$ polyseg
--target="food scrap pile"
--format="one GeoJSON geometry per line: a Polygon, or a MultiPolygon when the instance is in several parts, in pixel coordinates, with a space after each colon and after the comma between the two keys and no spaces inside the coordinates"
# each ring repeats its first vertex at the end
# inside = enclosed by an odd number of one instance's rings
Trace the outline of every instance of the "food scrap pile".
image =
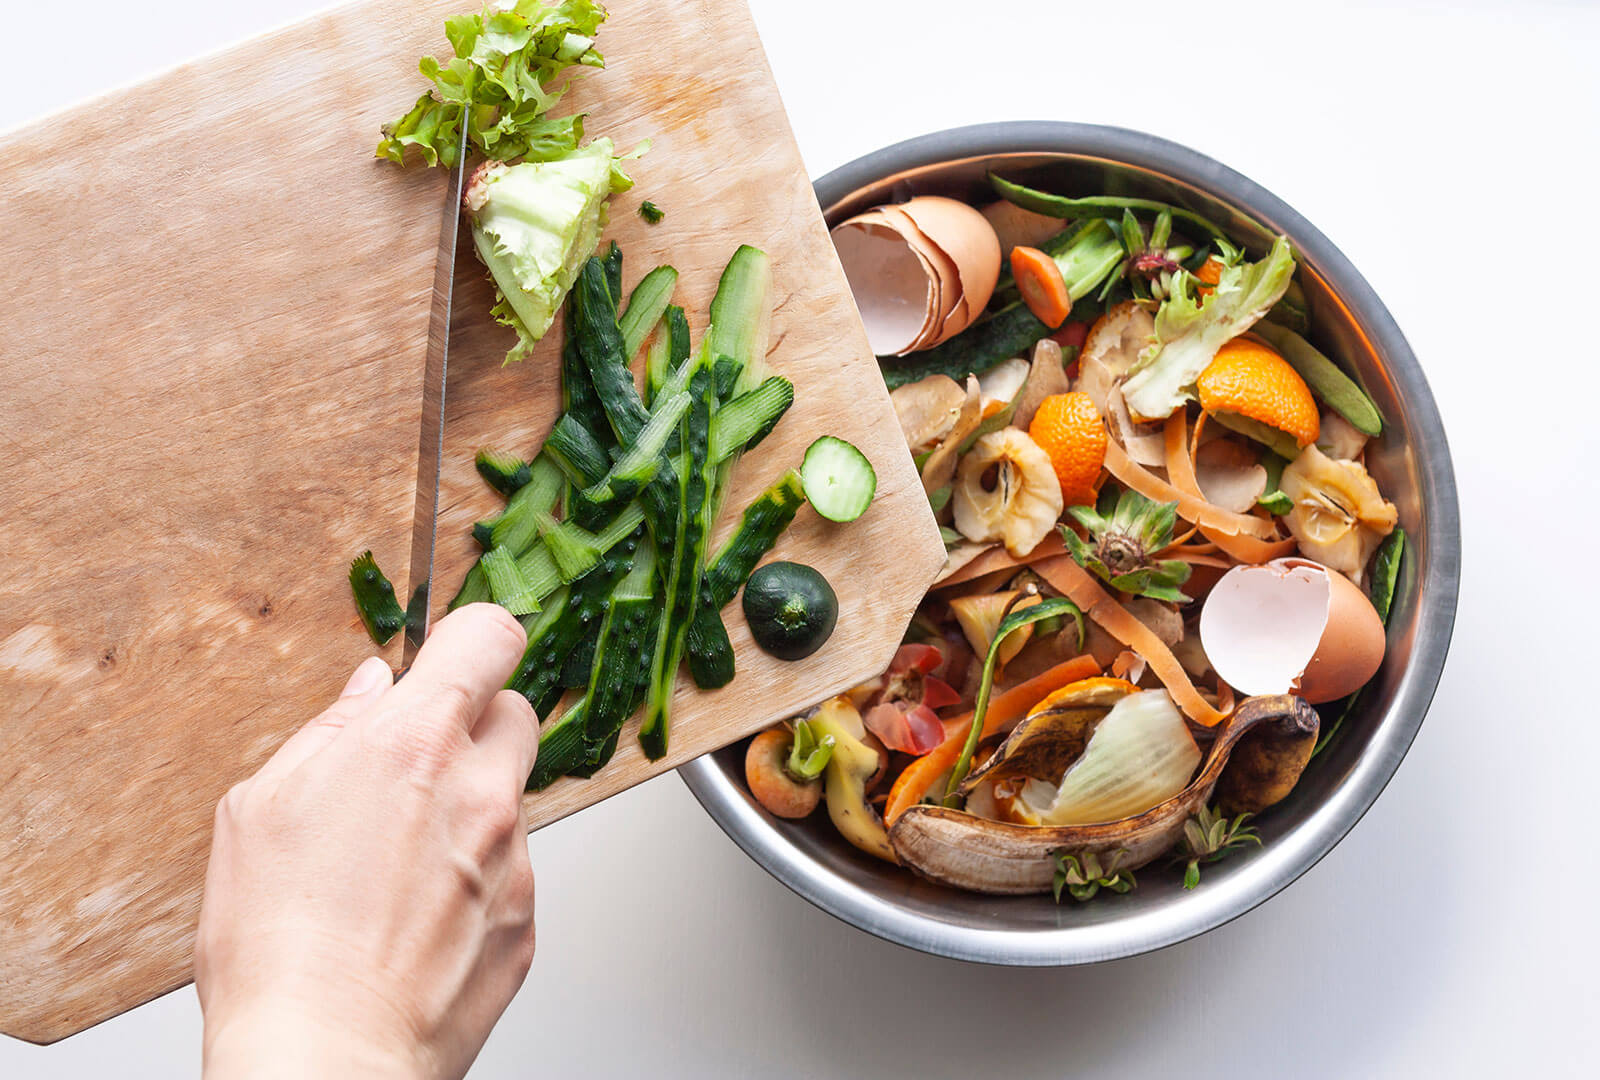
{"type": "Polygon", "coordinates": [[[1184,208],[1114,195],[1063,196],[990,176],[996,200],[980,207],[934,195],[870,209],[839,224],[832,233],[949,555],[888,672],[751,741],[745,767],[752,796],[776,816],[805,818],[823,801],[834,827],[858,849],[947,885],[994,894],[1048,892],[1081,900],[1130,891],[1142,866],[1168,858],[1193,888],[1203,865],[1260,840],[1248,820],[1286,797],[1380,667],[1405,534],[1364,461],[1383,419],[1357,383],[1319,350],[1287,237],[1252,256],[1204,217],[1184,208]]]}

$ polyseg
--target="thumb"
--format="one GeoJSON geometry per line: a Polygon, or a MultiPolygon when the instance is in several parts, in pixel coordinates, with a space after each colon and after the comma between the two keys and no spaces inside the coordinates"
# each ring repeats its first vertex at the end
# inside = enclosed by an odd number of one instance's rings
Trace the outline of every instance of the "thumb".
{"type": "Polygon", "coordinates": [[[309,721],[285,742],[259,772],[258,777],[287,775],[332,742],[347,724],[367,711],[393,684],[393,674],[387,663],[378,657],[369,657],[353,673],[336,701],[320,714],[309,721]]]}

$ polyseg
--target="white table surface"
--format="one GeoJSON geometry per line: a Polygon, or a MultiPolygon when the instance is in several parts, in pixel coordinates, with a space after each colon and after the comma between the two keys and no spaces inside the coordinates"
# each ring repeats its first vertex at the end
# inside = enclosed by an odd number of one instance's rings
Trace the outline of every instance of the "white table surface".
{"type": "MultiPolygon", "coordinates": [[[[533,836],[539,890],[539,950],[531,976],[486,1047],[472,1076],[806,1076],[1389,1077],[1595,1074],[1600,836],[1587,823],[1600,764],[1600,712],[1586,695],[1596,666],[1597,408],[1600,404],[1595,209],[1600,190],[1600,7],[1575,3],[1121,3],[754,0],[755,15],[813,176],[899,138],[959,124],[1011,118],[1066,118],[1142,128],[1200,149],[1262,183],[1323,229],[1384,297],[1424,364],[1451,439],[1461,496],[1465,565],[1453,651],[1428,722],[1388,791],[1339,848],[1277,899],[1219,931],[1153,955],[1082,970],[1010,971],[942,961],[878,941],[810,907],[745,859],[671,775],[533,836]]],[[[6,4],[7,74],[0,128],[9,128],[322,6],[318,1],[76,0],[66,6],[6,4]]],[[[200,1015],[187,989],[47,1049],[0,1038],[0,1078],[181,1077],[198,1075],[200,1015]]]]}

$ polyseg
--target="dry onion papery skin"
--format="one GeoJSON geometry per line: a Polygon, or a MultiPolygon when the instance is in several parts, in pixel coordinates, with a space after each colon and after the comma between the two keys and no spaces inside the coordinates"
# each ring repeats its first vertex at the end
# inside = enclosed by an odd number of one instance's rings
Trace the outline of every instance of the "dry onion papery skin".
{"type": "Polygon", "coordinates": [[[1049,892],[1054,877],[1056,855],[1118,857],[1118,867],[1134,870],[1169,852],[1181,836],[1185,821],[1208,803],[1239,739],[1257,726],[1271,723],[1289,731],[1307,731],[1317,723],[1316,712],[1300,698],[1284,695],[1245,699],[1211,745],[1200,772],[1180,794],[1138,815],[1107,823],[1060,827],[1018,825],[975,816],[967,811],[929,805],[915,805],[901,812],[889,831],[889,840],[903,864],[936,883],[986,894],[1017,895],[1049,892]]]}

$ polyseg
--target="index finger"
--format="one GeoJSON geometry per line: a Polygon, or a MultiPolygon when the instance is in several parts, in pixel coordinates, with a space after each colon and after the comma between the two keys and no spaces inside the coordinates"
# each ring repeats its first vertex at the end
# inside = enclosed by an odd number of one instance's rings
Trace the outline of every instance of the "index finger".
{"type": "Polygon", "coordinates": [[[526,645],[526,636],[519,622],[505,609],[495,604],[477,603],[461,607],[438,622],[403,678],[388,693],[384,703],[420,720],[447,723],[469,733],[498,691],[502,689],[520,661],[526,645]]]}

